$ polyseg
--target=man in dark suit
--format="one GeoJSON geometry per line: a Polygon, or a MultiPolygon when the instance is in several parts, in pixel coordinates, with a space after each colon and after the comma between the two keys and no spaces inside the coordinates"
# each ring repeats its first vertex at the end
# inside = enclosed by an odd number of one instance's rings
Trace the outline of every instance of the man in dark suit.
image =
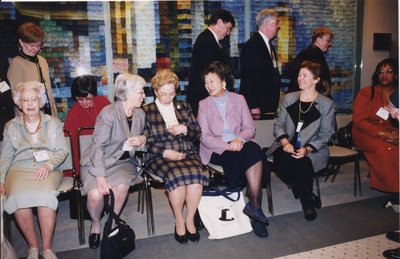
{"type": "Polygon", "coordinates": [[[187,100],[191,107],[194,115],[197,116],[199,101],[208,96],[208,92],[206,91],[202,77],[203,72],[208,65],[215,61],[220,61],[224,63],[227,63],[221,50],[219,42],[227,36],[235,26],[235,21],[232,15],[229,11],[221,9],[214,12],[210,18],[208,28],[198,35],[192,50],[191,67],[189,79],[189,83],[187,89],[187,100]]]}
{"type": "Polygon", "coordinates": [[[257,32],[246,42],[242,48],[240,59],[241,73],[240,93],[245,97],[251,112],[253,119],[259,119],[262,114],[269,113],[275,113],[279,104],[280,88],[280,77],[278,68],[277,57],[275,49],[271,43],[272,39],[276,36],[280,26],[280,22],[278,18],[278,11],[273,9],[264,9],[257,14],[256,19],[257,32]]]}
{"type": "Polygon", "coordinates": [[[291,81],[288,92],[299,91],[297,80],[299,69],[302,63],[307,60],[320,64],[321,68],[320,79],[324,89],[322,93],[326,96],[330,97],[331,81],[331,77],[330,70],[325,58],[324,54],[328,51],[332,44],[333,35],[332,31],[325,27],[321,27],[315,29],[312,36],[312,43],[308,47],[304,49],[297,55],[295,60],[291,68],[290,73],[291,77],[291,81]]]}

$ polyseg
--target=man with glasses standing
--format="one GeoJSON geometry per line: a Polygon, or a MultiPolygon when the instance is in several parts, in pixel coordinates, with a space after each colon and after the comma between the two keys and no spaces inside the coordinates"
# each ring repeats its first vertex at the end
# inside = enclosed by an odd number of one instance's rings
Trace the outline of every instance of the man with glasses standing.
{"type": "Polygon", "coordinates": [[[235,26],[235,21],[232,15],[229,11],[222,9],[214,11],[210,18],[208,28],[201,33],[200,33],[195,42],[193,47],[191,61],[191,66],[189,78],[189,83],[187,89],[187,100],[191,107],[194,115],[197,116],[199,101],[205,98],[209,95],[205,88],[202,78],[202,74],[208,65],[215,61],[219,61],[224,63],[228,63],[223,54],[219,41],[223,40],[228,35],[235,26]]]}
{"type": "Polygon", "coordinates": [[[278,16],[278,11],[274,9],[264,9],[257,14],[256,19],[256,26],[258,31],[246,42],[242,48],[240,57],[241,75],[240,92],[245,98],[250,109],[253,119],[260,119],[261,115],[267,113],[275,113],[279,104],[280,88],[280,77],[278,67],[277,54],[271,41],[275,38],[280,27],[280,22],[278,16]]]}
{"type": "Polygon", "coordinates": [[[20,52],[18,56],[14,57],[10,63],[7,76],[13,90],[20,82],[35,81],[43,83],[45,87],[47,99],[43,108],[44,112],[47,114],[57,117],[57,110],[52,91],[48,65],[46,61],[42,56],[38,55],[43,47],[44,39],[44,31],[38,26],[30,21],[19,26],[17,30],[17,35],[20,52]]]}
{"type": "Polygon", "coordinates": [[[332,45],[333,34],[332,31],[325,27],[321,27],[315,29],[312,36],[312,44],[303,50],[297,55],[293,65],[290,72],[291,76],[291,81],[288,92],[299,91],[297,80],[299,69],[302,63],[307,60],[317,63],[321,65],[321,70],[320,79],[324,88],[322,93],[326,96],[330,97],[331,81],[331,77],[330,70],[324,55],[329,49],[332,45]]]}

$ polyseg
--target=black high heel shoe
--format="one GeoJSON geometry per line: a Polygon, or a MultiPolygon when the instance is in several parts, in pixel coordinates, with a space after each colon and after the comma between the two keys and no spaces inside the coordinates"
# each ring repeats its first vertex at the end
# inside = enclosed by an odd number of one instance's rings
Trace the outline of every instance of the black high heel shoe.
{"type": "MultiPolygon", "coordinates": [[[[89,241],[89,246],[91,249],[95,249],[99,247],[100,243],[100,233],[91,233],[89,234],[88,243],[89,241]]],[[[90,227],[90,233],[91,232],[91,228],[93,227],[90,227]]]]}
{"type": "Polygon", "coordinates": [[[198,242],[200,238],[200,235],[197,229],[196,228],[196,232],[193,234],[189,232],[187,228],[186,229],[186,235],[189,241],[190,240],[192,242],[198,242]]]}
{"type": "Polygon", "coordinates": [[[175,239],[176,241],[182,244],[186,244],[188,240],[188,237],[186,233],[183,235],[179,235],[176,231],[176,226],[175,228],[175,232],[174,230],[175,234],[174,232],[175,239]]]}

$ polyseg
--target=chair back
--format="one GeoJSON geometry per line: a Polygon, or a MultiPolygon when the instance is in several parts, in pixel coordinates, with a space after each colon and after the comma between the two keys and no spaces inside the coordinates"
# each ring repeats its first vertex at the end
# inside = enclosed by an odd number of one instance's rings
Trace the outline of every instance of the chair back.
{"type": "Polygon", "coordinates": [[[74,159],[72,145],[72,140],[70,131],[66,129],[63,129],[67,145],[67,149],[69,154],[66,159],[61,166],[62,167],[64,176],[61,184],[57,190],[61,193],[65,193],[70,191],[73,190],[76,184],[75,178],[76,176],[76,171],[74,165],[74,159]]]}
{"type": "Polygon", "coordinates": [[[94,126],[84,126],[79,128],[77,133],[78,137],[78,150],[79,154],[78,155],[80,161],[83,154],[84,154],[89,147],[91,143],[92,139],[92,134],[88,135],[83,135],[83,133],[94,130],[94,126]]]}

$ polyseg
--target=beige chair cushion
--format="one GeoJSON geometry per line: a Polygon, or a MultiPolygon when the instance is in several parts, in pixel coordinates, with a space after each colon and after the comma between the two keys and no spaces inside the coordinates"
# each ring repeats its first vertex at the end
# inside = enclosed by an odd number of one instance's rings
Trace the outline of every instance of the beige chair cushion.
{"type": "Polygon", "coordinates": [[[339,146],[329,146],[330,156],[331,157],[345,157],[358,155],[358,152],[352,149],[339,146]]]}
{"type": "Polygon", "coordinates": [[[58,189],[58,190],[60,193],[64,193],[69,191],[73,189],[74,185],[74,181],[73,177],[65,176],[64,176],[61,184],[58,189]]]}

